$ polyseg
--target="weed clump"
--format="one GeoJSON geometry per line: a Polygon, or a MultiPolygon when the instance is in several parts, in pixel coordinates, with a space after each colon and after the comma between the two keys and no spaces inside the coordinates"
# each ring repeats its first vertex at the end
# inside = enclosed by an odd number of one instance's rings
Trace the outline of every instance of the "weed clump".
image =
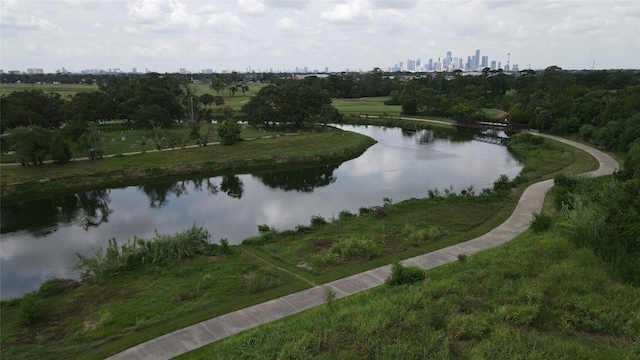
{"type": "Polygon", "coordinates": [[[390,285],[395,285],[410,284],[418,282],[423,280],[425,276],[424,270],[416,266],[405,266],[398,261],[397,261],[392,264],[391,272],[388,277],[385,281],[385,284],[390,285]]]}
{"type": "Polygon", "coordinates": [[[172,235],[163,235],[156,233],[155,237],[147,240],[134,237],[133,242],[129,241],[119,246],[114,238],[109,239],[109,244],[105,252],[101,247],[90,257],[77,253],[79,261],[73,268],[83,270],[80,277],[84,280],[107,275],[115,276],[123,272],[129,271],[143,265],[152,264],[163,266],[171,265],[183,259],[210,252],[209,235],[208,230],[194,225],[191,229],[172,235]]]}
{"type": "Polygon", "coordinates": [[[531,222],[530,225],[530,229],[536,233],[540,233],[545,231],[551,228],[552,222],[552,217],[548,215],[543,214],[533,213],[534,217],[531,222]]]}

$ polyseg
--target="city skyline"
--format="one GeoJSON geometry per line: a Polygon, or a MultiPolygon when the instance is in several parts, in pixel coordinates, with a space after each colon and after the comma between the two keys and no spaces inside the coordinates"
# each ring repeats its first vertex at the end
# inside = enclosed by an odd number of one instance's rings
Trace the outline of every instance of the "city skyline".
{"type": "Polygon", "coordinates": [[[595,69],[640,69],[640,3],[636,1],[475,1],[471,2],[449,1],[440,2],[403,0],[297,1],[263,0],[209,1],[162,0],[108,1],[68,0],[34,1],[0,0],[0,67],[3,71],[41,69],[45,73],[53,73],[63,68],[76,74],[85,69],[121,69],[126,73],[137,67],[139,72],[179,72],[181,68],[193,73],[208,69],[214,72],[232,71],[281,72],[302,68],[333,72],[392,68],[401,61],[421,59],[421,66],[441,62],[466,67],[471,55],[475,66],[518,64],[520,69],[543,69],[551,65],[570,70],[595,69]],[[473,52],[481,50],[480,57],[473,52]]]}
{"type": "MultiPolygon", "coordinates": [[[[430,58],[423,63],[421,59],[407,59],[406,64],[402,61],[396,63],[392,66],[376,66],[384,72],[437,72],[458,70],[467,71],[480,71],[485,68],[493,70],[501,69],[505,71],[519,71],[519,64],[509,64],[510,53],[507,54],[507,60],[503,66],[502,61],[493,60],[489,63],[489,56],[485,55],[480,57],[481,49],[475,49],[475,55],[468,55],[466,59],[453,56],[451,51],[447,51],[445,57],[430,58]]],[[[356,72],[371,71],[374,69],[337,69],[331,70],[327,67],[320,69],[310,69],[306,67],[297,67],[290,69],[271,68],[267,69],[256,69],[249,66],[243,71],[237,71],[241,73],[249,73],[253,72],[262,73],[332,73],[348,71],[356,72]]],[[[146,68],[141,72],[137,67],[132,67],[130,71],[117,67],[104,69],[92,68],[86,68],[79,71],[68,71],[64,66],[55,71],[61,73],[93,74],[106,73],[132,73],[130,74],[153,72],[146,68]]],[[[176,71],[168,73],[197,74],[228,73],[232,70],[226,69],[216,70],[209,68],[194,70],[181,67],[176,71]]],[[[0,69],[0,73],[18,74],[50,74],[54,72],[47,72],[42,68],[27,68],[26,70],[14,69],[10,70],[0,69]]]]}

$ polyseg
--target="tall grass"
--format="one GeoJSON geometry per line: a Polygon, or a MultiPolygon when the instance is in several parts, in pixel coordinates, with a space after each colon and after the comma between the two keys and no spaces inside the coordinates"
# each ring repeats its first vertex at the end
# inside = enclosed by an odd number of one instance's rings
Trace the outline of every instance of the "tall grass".
{"type": "Polygon", "coordinates": [[[81,277],[84,280],[107,275],[116,275],[122,272],[127,271],[146,264],[169,265],[183,259],[204,253],[209,243],[210,234],[205,228],[193,225],[191,229],[171,235],[156,233],[155,237],[148,240],[134,237],[133,241],[129,240],[124,244],[119,246],[115,238],[110,238],[105,252],[101,247],[94,252],[93,256],[87,256],[77,253],[79,261],[73,268],[83,270],[81,277]]]}

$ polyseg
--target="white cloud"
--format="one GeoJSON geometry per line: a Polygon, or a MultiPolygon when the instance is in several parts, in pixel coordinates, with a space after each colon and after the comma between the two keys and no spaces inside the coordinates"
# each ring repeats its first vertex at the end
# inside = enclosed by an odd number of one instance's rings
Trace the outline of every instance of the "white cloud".
{"type": "Polygon", "coordinates": [[[298,22],[295,20],[289,17],[285,17],[280,19],[275,23],[275,28],[282,31],[293,31],[298,30],[300,26],[298,22]]]}
{"type": "Polygon", "coordinates": [[[238,0],[237,3],[239,8],[241,12],[252,15],[259,15],[264,13],[266,9],[266,6],[258,0],[238,0]]]}
{"type": "Polygon", "coordinates": [[[251,67],[255,69],[291,69],[297,66],[331,70],[384,68],[408,59],[437,59],[448,51],[465,60],[478,49],[492,60],[506,62],[507,52],[524,67],[531,63],[542,68],[553,65],[569,68],[583,68],[586,61],[577,59],[576,54],[588,53],[592,42],[594,55],[602,68],[637,68],[638,40],[640,36],[640,1],[568,1],[558,0],[484,1],[328,0],[324,1],[248,0],[221,1],[193,0],[103,0],[99,1],[71,0],[30,1],[26,0],[0,0],[0,33],[2,44],[2,68],[42,67],[47,72],[63,66],[72,69],[124,66],[149,67],[156,71],[173,71],[182,67],[227,69],[251,67]],[[89,44],[97,41],[101,43],[89,55],[71,59],[51,49],[73,49],[76,44],[89,44]],[[143,44],[149,50],[129,53],[122,49],[143,44]],[[173,49],[184,49],[183,53],[161,50],[154,45],[163,43],[173,49]],[[195,56],[184,57],[187,52],[195,56]]]}

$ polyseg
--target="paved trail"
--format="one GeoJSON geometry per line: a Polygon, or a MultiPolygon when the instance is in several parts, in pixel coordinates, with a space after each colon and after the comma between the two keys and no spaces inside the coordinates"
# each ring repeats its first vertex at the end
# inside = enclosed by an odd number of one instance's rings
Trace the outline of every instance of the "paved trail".
{"type": "MultiPolygon", "coordinates": [[[[109,358],[115,360],[168,359],[232,335],[287,316],[324,304],[324,292],[327,287],[331,288],[336,294],[340,298],[382,285],[390,272],[391,265],[384,266],[295,293],[210,319],[156,338],[130,348],[109,358]]],[[[457,260],[458,255],[463,254],[467,255],[503,244],[513,239],[527,230],[534,213],[540,213],[546,193],[553,186],[553,180],[547,180],[533,184],[525,189],[512,215],[503,223],[489,232],[471,240],[439,250],[407,259],[402,263],[429,269],[457,260]]],[[[568,140],[552,136],[540,134],[539,135],[577,147],[594,156],[600,163],[600,168],[587,174],[594,176],[610,174],[619,168],[617,162],[607,155],[591,147],[568,140]]]]}

